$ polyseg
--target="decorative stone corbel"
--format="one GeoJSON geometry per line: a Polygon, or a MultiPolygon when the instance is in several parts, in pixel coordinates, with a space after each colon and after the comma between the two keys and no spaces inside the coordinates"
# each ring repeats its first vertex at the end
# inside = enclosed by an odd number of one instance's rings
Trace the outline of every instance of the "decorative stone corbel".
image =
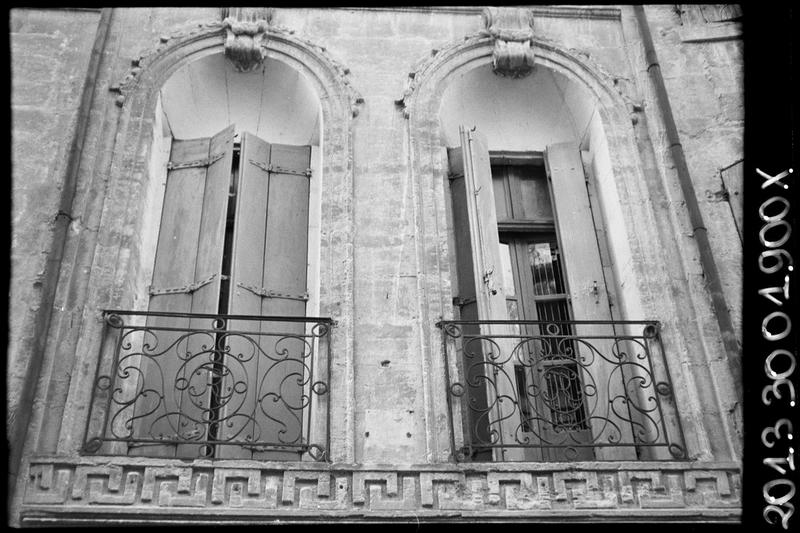
{"type": "Polygon", "coordinates": [[[511,8],[485,7],[482,14],[485,27],[484,33],[494,38],[493,67],[495,74],[508,77],[521,78],[530,74],[534,67],[534,51],[532,46],[533,32],[533,11],[525,8],[511,8]]]}
{"type": "Polygon", "coordinates": [[[271,24],[274,13],[273,8],[220,8],[220,13],[227,35],[224,47],[226,57],[233,62],[239,72],[250,72],[262,64],[266,54],[266,33],[271,24]]]}

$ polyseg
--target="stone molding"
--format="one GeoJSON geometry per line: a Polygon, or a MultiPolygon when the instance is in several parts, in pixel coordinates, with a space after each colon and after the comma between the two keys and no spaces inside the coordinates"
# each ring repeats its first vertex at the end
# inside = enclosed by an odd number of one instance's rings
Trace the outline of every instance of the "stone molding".
{"type": "Polygon", "coordinates": [[[515,78],[523,78],[530,74],[534,67],[534,50],[532,45],[534,20],[532,11],[524,8],[511,8],[485,7],[482,13],[482,17],[484,25],[484,33],[494,39],[494,44],[492,60],[493,71],[498,75],[515,78]]]}
{"type": "Polygon", "coordinates": [[[582,521],[602,515],[608,520],[689,521],[702,517],[705,521],[737,522],[741,513],[741,478],[738,465],[730,463],[633,462],[611,463],[428,464],[397,467],[309,463],[261,463],[253,461],[183,461],[134,458],[113,458],[81,459],[43,457],[32,459],[25,470],[25,486],[21,511],[22,525],[38,525],[53,521],[64,523],[101,521],[112,515],[117,523],[148,523],[187,513],[181,522],[212,523],[223,521],[304,521],[334,518],[412,520],[438,520],[468,517],[509,521],[534,518],[582,521]]]}
{"type": "Polygon", "coordinates": [[[743,35],[742,30],[742,24],[739,22],[722,22],[700,26],[688,26],[679,28],[678,33],[682,43],[703,43],[720,41],[737,40],[741,39],[743,35]]]}
{"type": "MultiPolygon", "coordinates": [[[[157,44],[131,60],[131,67],[121,81],[110,86],[109,90],[114,93],[118,93],[117,104],[121,108],[137,89],[144,71],[171,55],[187,55],[189,50],[196,48],[208,48],[207,40],[218,40],[225,50],[229,31],[224,21],[209,21],[188,29],[177,30],[173,33],[161,35],[157,44]]],[[[324,70],[332,70],[335,74],[336,82],[343,87],[348,97],[352,116],[356,117],[364,100],[359,91],[350,83],[350,69],[332,57],[325,47],[296,36],[294,30],[274,24],[272,14],[265,24],[259,23],[259,27],[264,26],[263,36],[259,37],[260,41],[259,54],[263,53],[265,58],[292,51],[288,55],[296,55],[297,51],[302,51],[317,60],[324,70]]],[[[245,21],[251,29],[255,22],[245,21]]]]}
{"type": "MultiPolygon", "coordinates": [[[[594,6],[590,7],[580,6],[560,6],[534,5],[529,7],[536,17],[597,20],[620,20],[621,12],[620,8],[605,6],[594,6]]],[[[465,15],[480,15],[484,9],[478,6],[405,6],[403,7],[349,7],[348,10],[357,11],[413,12],[454,14],[465,15]]]]}
{"type": "MultiPolygon", "coordinates": [[[[603,102],[610,106],[622,104],[629,114],[642,112],[642,104],[628,79],[607,71],[604,67],[592,59],[588,53],[573,49],[566,50],[556,42],[539,37],[533,37],[530,42],[535,64],[557,71],[586,86],[603,102]]],[[[420,102],[418,87],[427,83],[438,84],[456,72],[465,72],[479,64],[492,63],[494,51],[494,39],[484,31],[479,31],[459,41],[451,42],[439,49],[433,49],[429,55],[419,60],[410,68],[403,93],[395,100],[395,104],[404,109],[404,118],[409,118],[415,109],[427,107],[427,103],[420,102]]],[[[435,90],[430,94],[439,94],[435,90]]]]}

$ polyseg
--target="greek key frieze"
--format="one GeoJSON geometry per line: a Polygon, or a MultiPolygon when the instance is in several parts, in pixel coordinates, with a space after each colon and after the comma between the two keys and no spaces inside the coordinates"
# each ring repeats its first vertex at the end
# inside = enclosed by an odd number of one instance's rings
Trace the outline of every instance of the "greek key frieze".
{"type": "Polygon", "coordinates": [[[145,501],[153,501],[156,492],[158,505],[164,507],[204,507],[207,502],[207,488],[209,484],[209,472],[192,473],[192,467],[174,468],[157,468],[147,467],[145,471],[141,499],[145,501]]]}
{"type": "Polygon", "coordinates": [[[72,485],[71,496],[72,500],[80,500],[85,499],[88,504],[125,505],[132,505],[136,503],[138,490],[142,474],[137,471],[124,472],[123,468],[119,466],[104,467],[98,466],[78,466],[75,471],[74,481],[72,485]]]}
{"type": "MultiPolygon", "coordinates": [[[[421,506],[426,507],[434,507],[435,484],[439,487],[444,484],[461,486],[465,486],[465,478],[463,474],[455,473],[434,473],[424,472],[419,474],[421,506]]],[[[445,494],[444,500],[452,500],[451,496],[445,494]]],[[[441,504],[442,497],[436,498],[441,504]]]]}
{"type": "Polygon", "coordinates": [[[263,475],[262,471],[257,469],[216,469],[213,476],[211,495],[211,504],[217,506],[228,506],[232,508],[257,509],[273,509],[277,507],[277,497],[279,485],[278,475],[263,475]]]}
{"type": "Polygon", "coordinates": [[[197,465],[166,461],[149,466],[140,460],[125,464],[71,464],[67,461],[44,461],[29,465],[23,502],[23,509],[45,509],[51,514],[60,507],[100,513],[112,506],[168,515],[172,508],[196,509],[197,516],[213,517],[221,509],[228,516],[262,514],[282,519],[296,516],[369,514],[398,516],[455,516],[464,513],[478,517],[482,512],[505,513],[517,517],[571,510],[650,511],[670,516],[670,510],[682,509],[713,510],[727,509],[735,516],[740,506],[740,477],[735,469],[604,469],[600,467],[583,470],[478,470],[442,469],[366,470],[355,465],[351,468],[303,465],[299,468],[260,468],[250,461],[244,469],[233,466],[215,467],[212,463],[197,465]]]}
{"type": "Polygon", "coordinates": [[[687,500],[694,505],[712,508],[722,508],[739,507],[741,503],[739,493],[740,478],[738,474],[732,474],[730,480],[728,472],[721,471],[708,471],[696,470],[684,472],[687,500]]]}
{"type": "Polygon", "coordinates": [[[531,477],[536,480],[530,484],[523,482],[516,486],[510,483],[505,485],[505,504],[507,509],[512,510],[548,510],[552,509],[552,500],[549,477],[543,476],[531,477]]]}
{"type": "MultiPolygon", "coordinates": [[[[330,495],[330,473],[315,471],[306,472],[286,471],[283,476],[282,503],[287,504],[294,504],[296,500],[295,495],[296,482],[313,482],[316,487],[316,497],[321,498],[328,499],[330,495]]],[[[309,494],[308,490],[305,494],[309,494]]]]}
{"type": "Polygon", "coordinates": [[[553,474],[554,491],[555,493],[554,500],[562,504],[568,504],[577,509],[602,509],[615,508],[619,506],[618,495],[612,476],[608,474],[599,474],[593,471],[586,472],[557,472],[553,474]]]}
{"type": "Polygon", "coordinates": [[[384,511],[407,510],[412,511],[419,506],[417,498],[416,476],[402,476],[402,481],[398,484],[401,489],[400,493],[393,495],[389,495],[388,489],[384,497],[381,485],[373,484],[368,485],[369,494],[368,499],[368,509],[375,511],[384,511]]]}
{"type": "Polygon", "coordinates": [[[382,482],[386,487],[386,494],[391,497],[398,495],[398,477],[396,472],[375,472],[370,471],[366,472],[353,472],[352,501],[355,504],[363,504],[365,501],[365,492],[367,483],[382,482]]]}
{"type": "Polygon", "coordinates": [[[68,469],[60,468],[56,470],[53,464],[35,464],[30,466],[28,482],[26,486],[24,500],[26,503],[39,504],[52,504],[63,503],[66,501],[69,488],[70,479],[73,472],[68,469]]]}
{"type": "Polygon", "coordinates": [[[331,488],[328,494],[321,493],[318,486],[308,485],[300,487],[298,491],[298,507],[303,510],[313,511],[314,510],[322,511],[335,510],[346,510],[352,508],[352,504],[349,500],[349,490],[351,479],[349,475],[336,476],[334,481],[330,484],[331,488]]]}

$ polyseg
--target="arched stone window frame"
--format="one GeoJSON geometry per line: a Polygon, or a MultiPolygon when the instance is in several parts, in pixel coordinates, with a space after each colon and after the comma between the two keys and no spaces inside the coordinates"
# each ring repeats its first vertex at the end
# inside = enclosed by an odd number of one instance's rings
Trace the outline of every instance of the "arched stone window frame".
{"type": "MultiPolygon", "coordinates": [[[[185,65],[206,56],[224,52],[225,32],[221,23],[211,23],[189,33],[161,39],[161,44],[153,53],[133,62],[132,69],[121,85],[110,87],[116,95],[116,104],[122,108],[118,119],[97,248],[93,256],[89,285],[95,293],[89,296],[84,322],[78,326],[83,332],[75,350],[79,355],[65,400],[63,419],[71,422],[62,425],[55,446],[57,455],[76,455],[82,445],[104,328],[102,309],[133,309],[133,295],[142,288],[135,286],[137,241],[144,216],[159,216],[148,211],[143,200],[149,181],[154,179],[149,169],[153,139],[153,128],[160,89],[173,73],[185,65]]],[[[266,34],[266,57],[283,62],[304,76],[318,96],[323,123],[321,140],[322,180],[320,223],[319,316],[330,316],[336,324],[331,333],[330,419],[345,422],[338,424],[339,430],[330,435],[330,461],[353,461],[352,405],[353,315],[353,176],[352,129],[361,99],[346,78],[347,70],[329,57],[323,48],[297,38],[282,28],[269,28],[266,34]]],[[[49,415],[45,413],[41,422],[46,425],[49,415]]]]}
{"type": "MultiPolygon", "coordinates": [[[[410,76],[407,90],[400,101],[409,122],[410,140],[410,164],[419,195],[421,239],[425,257],[439,257],[438,261],[426,262],[423,341],[427,348],[423,362],[427,403],[426,419],[428,456],[433,462],[453,460],[448,424],[439,422],[447,419],[446,381],[441,333],[435,325],[437,318],[453,319],[452,299],[455,294],[447,259],[454,252],[449,249],[445,181],[449,168],[444,137],[439,120],[439,110],[448,81],[479,66],[492,65],[494,39],[479,33],[435,51],[431,57],[422,61],[410,76]]],[[[683,427],[687,456],[698,461],[727,460],[737,455],[736,446],[729,437],[715,456],[710,450],[709,442],[721,433],[733,434],[729,421],[715,421],[711,428],[702,412],[703,390],[718,390],[709,375],[699,376],[689,370],[692,364],[700,364],[715,356],[700,327],[691,332],[679,329],[680,303],[670,290],[676,290],[685,295],[692,294],[688,280],[672,281],[680,287],[665,286],[654,271],[640,261],[634,264],[635,297],[627,296],[628,314],[643,313],[647,315],[621,318],[660,320],[662,325],[664,348],[678,404],[678,415],[683,427]]],[[[536,67],[551,69],[585,88],[597,98],[599,115],[607,142],[615,191],[621,205],[629,205],[629,197],[647,198],[647,182],[632,123],[642,108],[619,90],[615,81],[602,67],[588,58],[563,49],[553,42],[532,38],[531,43],[536,67]]],[[[639,253],[645,249],[650,258],[663,252],[654,236],[662,233],[652,215],[646,208],[638,213],[622,210],[625,235],[614,235],[614,240],[626,239],[625,244],[639,253]]]]}

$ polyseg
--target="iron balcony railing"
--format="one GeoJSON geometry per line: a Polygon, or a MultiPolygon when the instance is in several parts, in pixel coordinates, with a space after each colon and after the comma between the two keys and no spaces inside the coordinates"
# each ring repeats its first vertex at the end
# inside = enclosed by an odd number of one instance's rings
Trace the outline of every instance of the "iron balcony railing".
{"type": "Polygon", "coordinates": [[[653,321],[442,321],[436,324],[441,330],[446,366],[448,411],[453,450],[457,461],[544,461],[668,459],[686,459],[684,440],[674,402],[674,393],[663,352],[659,323],[653,321]]]}
{"type": "Polygon", "coordinates": [[[331,318],[319,318],[147,312],[109,310],[104,312],[105,334],[92,394],[84,448],[84,453],[137,455],[188,458],[202,457],[301,460],[305,454],[315,460],[327,460],[329,445],[329,391],[331,318]]]}

